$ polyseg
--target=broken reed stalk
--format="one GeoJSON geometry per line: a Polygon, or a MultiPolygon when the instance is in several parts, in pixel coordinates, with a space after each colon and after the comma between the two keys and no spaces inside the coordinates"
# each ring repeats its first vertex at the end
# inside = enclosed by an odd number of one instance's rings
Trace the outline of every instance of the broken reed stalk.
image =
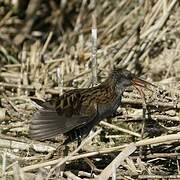
{"type": "MultiPolygon", "coordinates": [[[[19,87],[20,86],[23,85],[27,85],[27,80],[25,75],[26,73],[26,68],[27,54],[26,43],[24,43],[23,46],[21,58],[21,63],[20,74],[20,78],[18,82],[19,87]]],[[[20,96],[22,92],[22,89],[21,88],[17,88],[17,95],[20,96]]]]}
{"type": "Polygon", "coordinates": [[[45,43],[42,49],[41,54],[43,55],[46,51],[49,44],[52,38],[53,34],[53,32],[51,31],[48,36],[48,38],[47,38],[45,43]]]}
{"type": "Polygon", "coordinates": [[[63,64],[62,62],[61,67],[59,65],[56,72],[57,78],[57,82],[59,91],[59,95],[62,95],[63,93],[63,88],[64,80],[63,82],[64,72],[64,62],[63,64]]]}
{"type": "Polygon", "coordinates": [[[91,62],[92,62],[91,66],[92,72],[92,84],[93,86],[96,85],[97,81],[97,61],[96,57],[97,49],[97,33],[96,18],[96,11],[94,11],[94,13],[92,15],[92,28],[91,32],[92,44],[92,58],[91,62]]]}
{"type": "Polygon", "coordinates": [[[117,157],[116,155],[116,158],[104,169],[98,177],[97,179],[100,180],[105,180],[109,179],[113,172],[113,168],[114,169],[116,170],[124,161],[128,156],[129,158],[129,154],[130,156],[136,149],[137,148],[134,143],[129,144],[126,148],[124,148],[122,152],[121,151],[117,157]]]}

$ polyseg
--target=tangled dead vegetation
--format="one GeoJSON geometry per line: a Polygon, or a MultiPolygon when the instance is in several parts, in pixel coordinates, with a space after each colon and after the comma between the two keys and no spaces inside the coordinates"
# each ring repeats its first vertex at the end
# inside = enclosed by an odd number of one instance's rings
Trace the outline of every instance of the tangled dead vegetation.
{"type": "Polygon", "coordinates": [[[110,177],[120,179],[180,179],[179,164],[180,148],[179,144],[180,134],[180,52],[180,4],[178,0],[138,1],[123,0],[113,1],[109,0],[103,1],[88,0],[76,1],[63,1],[55,0],[49,1],[31,0],[17,1],[0,1],[0,125],[0,142],[1,162],[0,167],[1,177],[5,179],[53,179],[61,177],[72,179],[106,179],[110,177]],[[30,97],[37,97],[41,99],[48,99],[53,94],[60,94],[74,88],[89,87],[93,84],[102,82],[113,67],[121,67],[126,68],[158,86],[151,91],[144,90],[145,99],[134,89],[129,89],[124,93],[122,109],[120,107],[118,116],[102,122],[96,128],[95,132],[85,139],[78,148],[76,142],[69,145],[69,150],[61,146],[64,137],[60,136],[49,140],[40,142],[31,140],[28,135],[28,128],[31,117],[35,109],[30,101],[30,97]]]}

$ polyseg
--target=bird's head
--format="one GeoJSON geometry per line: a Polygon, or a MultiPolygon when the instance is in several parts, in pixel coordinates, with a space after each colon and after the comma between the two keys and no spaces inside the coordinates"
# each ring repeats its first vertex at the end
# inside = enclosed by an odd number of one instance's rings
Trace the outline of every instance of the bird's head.
{"type": "Polygon", "coordinates": [[[149,89],[147,86],[149,85],[154,86],[156,86],[152,84],[137,77],[132,73],[129,71],[124,69],[118,68],[116,68],[112,70],[111,75],[111,76],[113,80],[119,88],[121,88],[122,91],[124,91],[127,87],[132,85],[137,88],[139,86],[144,88],[149,89]]]}

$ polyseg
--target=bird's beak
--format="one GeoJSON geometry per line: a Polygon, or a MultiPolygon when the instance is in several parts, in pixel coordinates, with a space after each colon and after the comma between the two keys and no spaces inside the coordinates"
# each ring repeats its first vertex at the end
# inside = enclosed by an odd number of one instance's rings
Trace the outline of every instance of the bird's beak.
{"type": "Polygon", "coordinates": [[[150,86],[157,87],[157,86],[146,81],[136,77],[135,76],[132,80],[132,85],[136,87],[138,87],[136,86],[142,87],[151,91],[153,91],[146,86],[150,86]]]}

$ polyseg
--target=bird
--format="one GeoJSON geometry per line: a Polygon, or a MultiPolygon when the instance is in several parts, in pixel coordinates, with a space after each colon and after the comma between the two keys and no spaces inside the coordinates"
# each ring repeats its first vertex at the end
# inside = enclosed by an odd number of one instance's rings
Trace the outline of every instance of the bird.
{"type": "Polygon", "coordinates": [[[88,88],[76,89],[71,90],[66,92],[62,95],[53,95],[51,99],[47,100],[46,101],[34,98],[30,99],[38,106],[38,109],[32,117],[29,129],[29,135],[32,139],[39,140],[44,140],[52,138],[60,134],[63,134],[67,137],[64,144],[78,140],[78,141],[84,138],[88,135],[95,125],[97,125],[100,121],[110,117],[117,112],[117,108],[121,106],[123,94],[127,87],[132,86],[137,87],[135,88],[142,87],[148,89],[148,85],[154,86],[154,85],[146,81],[139,78],[129,71],[125,69],[119,68],[114,68],[110,73],[106,80],[100,84],[96,86],[88,88]]]}

